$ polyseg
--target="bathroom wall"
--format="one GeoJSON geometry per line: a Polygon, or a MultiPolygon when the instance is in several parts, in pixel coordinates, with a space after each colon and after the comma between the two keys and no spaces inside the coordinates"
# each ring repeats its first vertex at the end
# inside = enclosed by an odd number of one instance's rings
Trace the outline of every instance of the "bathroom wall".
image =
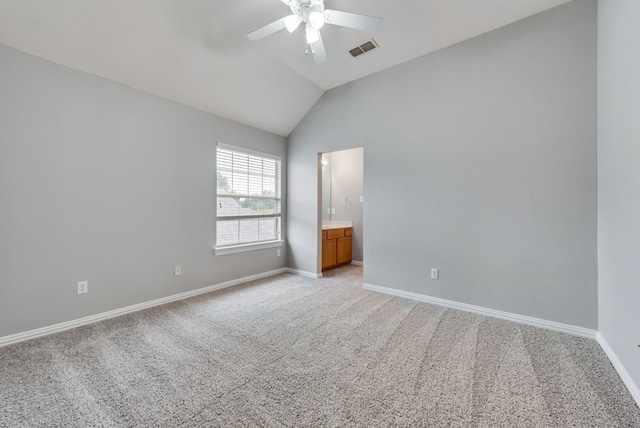
{"type": "Polygon", "coordinates": [[[330,213],[331,207],[331,160],[331,153],[323,153],[321,159],[322,180],[321,184],[322,204],[322,222],[330,221],[332,217],[330,213]]]}

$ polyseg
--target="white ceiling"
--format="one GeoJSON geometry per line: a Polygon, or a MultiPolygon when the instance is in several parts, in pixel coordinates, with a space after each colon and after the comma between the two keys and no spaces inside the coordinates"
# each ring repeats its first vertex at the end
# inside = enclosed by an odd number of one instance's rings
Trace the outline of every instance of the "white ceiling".
{"type": "Polygon", "coordinates": [[[317,66],[310,56],[305,56],[304,32],[301,27],[293,34],[282,31],[259,42],[252,42],[245,37],[247,33],[291,13],[288,7],[278,0],[0,0],[0,43],[73,68],[108,78],[145,91],[224,117],[281,135],[288,135],[322,94],[326,90],[516,21],[569,1],[557,0],[326,0],[327,8],[384,17],[384,30],[373,36],[359,31],[327,25],[321,30],[329,58],[327,63],[317,66]],[[354,59],[347,51],[374,36],[381,48],[354,59]]]}

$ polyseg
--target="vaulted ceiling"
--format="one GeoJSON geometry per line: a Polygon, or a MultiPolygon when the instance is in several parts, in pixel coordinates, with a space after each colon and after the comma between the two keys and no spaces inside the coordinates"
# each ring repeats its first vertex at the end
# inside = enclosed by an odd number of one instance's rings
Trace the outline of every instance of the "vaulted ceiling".
{"type": "Polygon", "coordinates": [[[0,5],[0,43],[67,66],[94,74],[227,118],[281,135],[287,136],[326,90],[511,23],[569,1],[561,0],[325,0],[328,8],[350,12],[384,17],[384,28],[378,35],[327,25],[321,30],[328,55],[328,63],[317,65],[305,52],[304,32],[302,28],[291,34],[284,30],[256,43],[246,38],[247,33],[291,13],[289,8],[279,0],[1,0],[0,5]],[[351,49],[373,38],[381,47],[355,59],[347,52],[351,49]]]}

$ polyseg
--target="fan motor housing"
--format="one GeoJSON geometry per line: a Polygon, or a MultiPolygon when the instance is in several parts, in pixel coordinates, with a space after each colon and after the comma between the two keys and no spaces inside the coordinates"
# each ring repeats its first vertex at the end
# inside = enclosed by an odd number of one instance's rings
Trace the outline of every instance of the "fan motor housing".
{"type": "Polygon", "coordinates": [[[309,21],[309,15],[313,12],[318,12],[323,13],[325,9],[324,0],[293,0],[288,4],[293,14],[299,16],[303,22],[308,23],[309,21]]]}

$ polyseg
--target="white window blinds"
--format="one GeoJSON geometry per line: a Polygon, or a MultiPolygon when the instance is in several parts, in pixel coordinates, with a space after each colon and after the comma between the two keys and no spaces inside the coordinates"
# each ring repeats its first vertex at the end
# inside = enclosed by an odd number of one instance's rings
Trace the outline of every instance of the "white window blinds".
{"type": "Polygon", "coordinates": [[[217,228],[216,247],[222,247],[279,240],[281,223],[281,158],[225,145],[219,143],[217,149],[217,228]]]}

